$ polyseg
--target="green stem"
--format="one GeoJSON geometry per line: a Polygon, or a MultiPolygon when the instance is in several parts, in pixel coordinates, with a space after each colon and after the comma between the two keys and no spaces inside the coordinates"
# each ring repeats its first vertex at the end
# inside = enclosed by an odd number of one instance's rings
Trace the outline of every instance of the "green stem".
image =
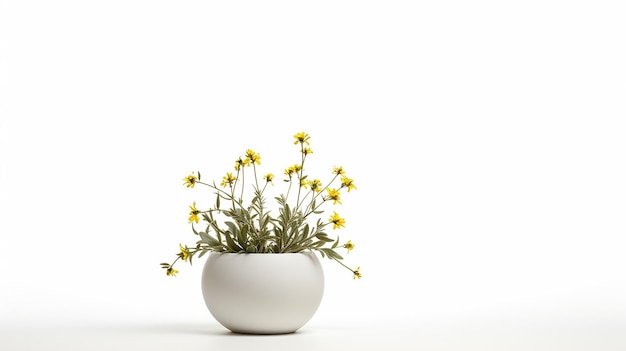
{"type": "Polygon", "coordinates": [[[300,196],[302,185],[302,178],[304,171],[304,164],[306,156],[303,151],[304,151],[303,143],[301,141],[300,146],[301,144],[300,150],[301,148],[301,162],[300,167],[299,174],[297,174],[299,183],[298,186],[298,193],[296,201],[296,208],[294,208],[294,213],[296,213],[299,208],[300,202],[300,196]]]}
{"type": "MultiPolygon", "coordinates": [[[[245,172],[242,168],[241,175],[242,180],[241,185],[241,193],[240,198],[242,201],[244,192],[245,178],[245,172]]],[[[233,188],[233,198],[234,196],[234,186],[233,188]]]]}

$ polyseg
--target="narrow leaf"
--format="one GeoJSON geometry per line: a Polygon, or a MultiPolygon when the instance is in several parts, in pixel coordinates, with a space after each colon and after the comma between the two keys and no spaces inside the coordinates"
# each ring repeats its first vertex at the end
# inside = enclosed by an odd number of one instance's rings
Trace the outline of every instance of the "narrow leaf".
{"type": "Polygon", "coordinates": [[[339,236],[338,236],[336,241],[335,242],[332,246],[331,248],[334,249],[338,246],[339,240],[339,236]]]}
{"type": "Polygon", "coordinates": [[[210,236],[205,232],[199,232],[200,238],[201,238],[203,242],[208,244],[210,240],[210,236]]]}
{"type": "Polygon", "coordinates": [[[229,232],[226,232],[224,235],[226,239],[227,245],[231,252],[238,252],[242,251],[242,248],[234,242],[229,232]]]}

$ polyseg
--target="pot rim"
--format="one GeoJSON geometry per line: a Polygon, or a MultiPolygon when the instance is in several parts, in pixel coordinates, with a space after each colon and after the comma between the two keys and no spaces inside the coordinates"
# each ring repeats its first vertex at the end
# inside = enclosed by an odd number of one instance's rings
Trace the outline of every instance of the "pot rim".
{"type": "Polygon", "coordinates": [[[316,253],[314,251],[309,249],[307,249],[297,252],[268,252],[264,253],[254,252],[255,253],[247,252],[221,252],[211,251],[210,254],[221,254],[242,255],[282,255],[303,254],[312,254],[316,253]]]}

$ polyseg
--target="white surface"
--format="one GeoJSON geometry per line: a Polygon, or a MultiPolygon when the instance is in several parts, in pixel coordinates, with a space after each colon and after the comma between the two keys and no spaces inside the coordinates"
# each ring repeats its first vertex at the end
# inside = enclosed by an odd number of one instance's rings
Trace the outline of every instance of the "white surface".
{"type": "Polygon", "coordinates": [[[626,316],[626,220],[626,103],[626,13],[623,1],[447,1],[427,2],[405,1],[255,1],[230,2],[98,1],[0,1],[0,350],[91,344],[105,348],[107,340],[117,340],[128,349],[180,343],[200,348],[209,343],[265,343],[307,339],[306,348],[335,343],[362,349],[390,342],[435,349],[515,349],[562,349],[623,350],[622,333],[626,316]],[[221,335],[203,305],[199,286],[201,265],[181,266],[177,278],[165,277],[158,264],[174,257],[180,242],[194,241],[186,220],[190,203],[208,201],[208,193],[183,187],[182,178],[197,169],[207,179],[220,179],[240,154],[250,147],[261,154],[263,171],[278,173],[293,162],[292,135],[299,131],[309,132],[314,152],[310,170],[321,178],[333,165],[342,164],[359,189],[344,196],[340,212],[347,226],[338,233],[356,244],[346,263],[362,268],[363,280],[352,281],[350,273],[325,260],[326,292],[310,329],[291,338],[252,339],[221,335]]]}
{"type": "Polygon", "coordinates": [[[186,322],[157,324],[151,323],[130,325],[69,326],[4,330],[0,332],[0,340],[3,350],[108,350],[172,350],[176,349],[195,350],[217,349],[236,350],[253,348],[257,350],[383,350],[499,350],[569,350],[573,351],[584,350],[620,351],[626,349],[626,337],[623,332],[626,324],[613,325],[597,324],[562,324],[514,322],[495,322],[474,321],[462,323],[440,323],[433,325],[408,324],[400,325],[389,324],[381,325],[322,325],[314,323],[293,334],[257,336],[229,333],[215,323],[192,323],[186,322]]]}

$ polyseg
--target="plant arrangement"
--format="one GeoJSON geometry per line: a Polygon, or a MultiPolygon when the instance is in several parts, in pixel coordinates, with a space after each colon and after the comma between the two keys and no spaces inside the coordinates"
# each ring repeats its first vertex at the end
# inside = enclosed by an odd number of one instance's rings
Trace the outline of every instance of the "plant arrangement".
{"type": "Polygon", "coordinates": [[[329,182],[325,185],[318,179],[310,179],[305,172],[305,164],[308,158],[313,152],[309,146],[310,136],[303,131],[294,135],[294,145],[299,145],[300,161],[285,169],[284,174],[287,191],[274,198],[277,205],[277,212],[273,213],[267,205],[265,194],[269,187],[274,186],[274,175],[270,172],[259,179],[257,171],[261,158],[259,154],[250,149],[235,161],[234,172],[227,172],[219,186],[214,182],[208,183],[202,181],[200,172],[194,172],[183,179],[186,188],[193,188],[199,184],[214,190],[215,200],[214,206],[206,210],[197,209],[195,200],[190,207],[189,220],[192,231],[198,237],[195,246],[179,245],[180,250],[172,263],[160,263],[168,276],[174,276],[179,272],[173,266],[180,260],[191,263],[194,256],[203,257],[207,252],[230,253],[258,253],[269,254],[294,253],[310,250],[319,252],[321,256],[333,260],[352,272],[353,279],[361,278],[360,267],[353,269],[342,262],[343,257],[336,251],[341,248],[350,252],[355,246],[350,239],[342,243],[338,236],[334,239],[330,238],[326,231],[327,227],[332,225],[333,230],[345,228],[345,220],[335,211],[328,217],[322,217],[323,211],[322,206],[341,204],[341,191],[349,192],[357,188],[352,179],[348,178],[341,166],[334,166],[329,182]],[[196,227],[202,220],[205,225],[203,230],[196,227]],[[251,193],[251,200],[245,201],[244,196],[251,193]]]}

